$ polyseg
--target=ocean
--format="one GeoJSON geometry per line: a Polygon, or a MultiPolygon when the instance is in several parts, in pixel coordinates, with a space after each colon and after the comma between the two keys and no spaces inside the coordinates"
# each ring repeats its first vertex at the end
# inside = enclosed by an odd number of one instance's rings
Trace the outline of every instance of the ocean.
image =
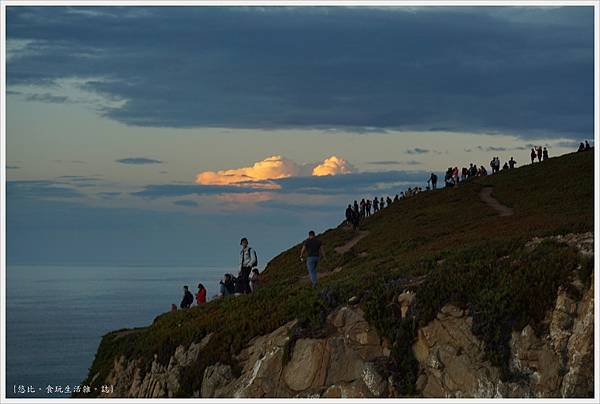
{"type": "Polygon", "coordinates": [[[156,315],[169,311],[172,302],[179,306],[183,294],[182,289],[184,284],[188,284],[192,294],[196,292],[198,283],[204,283],[209,298],[217,294],[219,281],[225,272],[232,272],[232,268],[212,267],[110,266],[41,266],[7,265],[6,366],[6,385],[8,397],[30,397],[59,398],[71,395],[66,392],[81,384],[87,375],[102,336],[113,330],[150,325],[156,315]]]}

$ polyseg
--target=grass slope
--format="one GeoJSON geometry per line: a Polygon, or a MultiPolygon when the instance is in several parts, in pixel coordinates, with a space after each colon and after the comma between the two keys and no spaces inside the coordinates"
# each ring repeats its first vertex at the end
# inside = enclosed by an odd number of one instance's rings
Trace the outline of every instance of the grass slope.
{"type": "Polygon", "coordinates": [[[346,302],[349,297],[358,295],[369,321],[393,342],[391,359],[384,370],[394,378],[398,394],[408,396],[415,394],[416,363],[410,348],[415,336],[416,327],[430,321],[444,304],[451,302],[469,308],[474,317],[473,331],[484,341],[489,359],[505,370],[505,377],[510,377],[507,365],[509,331],[530,322],[537,325],[555,298],[558,285],[565,284],[573,269],[582,264],[590,274],[592,262],[581,262],[574,251],[562,245],[544,243],[532,253],[524,249],[525,242],[536,236],[546,236],[574,232],[593,231],[593,152],[566,155],[537,164],[470,181],[456,188],[423,193],[401,201],[366,220],[362,227],[370,233],[343,256],[332,251],[353,237],[343,226],[325,231],[320,237],[329,253],[327,260],[320,264],[319,272],[329,272],[341,266],[342,270],[320,279],[317,290],[310,289],[305,267],[298,260],[300,245],[292,247],[269,262],[263,277],[263,287],[253,295],[217,300],[200,307],[159,316],[149,327],[132,332],[115,331],[104,336],[84,385],[97,373],[101,374],[93,383],[102,384],[118,354],[140,359],[148,370],[155,354],[164,365],[179,344],[186,346],[211,332],[216,335],[190,371],[186,373],[179,396],[188,397],[199,389],[205,367],[218,361],[236,366],[233,356],[253,337],[267,333],[295,318],[300,319],[306,333],[318,333],[327,313],[346,302]],[[418,300],[416,321],[401,321],[390,302],[393,296],[404,288],[407,280],[426,274],[425,282],[416,288],[418,300]],[[483,186],[494,186],[493,197],[514,209],[514,216],[502,217],[482,202],[478,195],[483,186]]]}

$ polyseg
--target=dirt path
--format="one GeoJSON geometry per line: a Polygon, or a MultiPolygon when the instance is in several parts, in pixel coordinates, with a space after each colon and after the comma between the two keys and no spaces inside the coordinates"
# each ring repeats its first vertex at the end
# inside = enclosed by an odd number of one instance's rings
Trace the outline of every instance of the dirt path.
{"type": "Polygon", "coordinates": [[[491,195],[493,191],[493,187],[484,187],[481,191],[479,195],[482,201],[492,208],[498,212],[500,216],[510,216],[514,214],[513,209],[509,207],[502,204],[491,195]]]}
{"type": "Polygon", "coordinates": [[[335,248],[336,253],[341,254],[343,254],[347,252],[358,243],[358,242],[369,234],[369,231],[365,230],[363,231],[359,231],[359,233],[344,245],[335,248]]]}

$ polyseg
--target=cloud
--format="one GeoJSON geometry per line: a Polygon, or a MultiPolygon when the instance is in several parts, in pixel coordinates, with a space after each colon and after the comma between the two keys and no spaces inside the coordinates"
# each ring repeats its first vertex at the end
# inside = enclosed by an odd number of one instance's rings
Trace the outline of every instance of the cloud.
{"type": "Polygon", "coordinates": [[[110,191],[106,192],[101,192],[97,193],[97,195],[104,199],[113,199],[121,195],[123,193],[119,192],[113,191],[110,191]]]}
{"type": "MultiPolygon", "coordinates": [[[[10,92],[31,84],[51,86],[66,78],[94,78],[81,85],[84,91],[119,101],[118,105],[99,110],[104,116],[129,125],[161,127],[298,128],[349,128],[358,133],[391,129],[513,133],[523,137],[562,136],[566,133],[591,134],[594,127],[594,7],[442,7],[408,8],[284,7],[22,7],[7,8],[7,81],[10,92]]],[[[50,91],[51,96],[65,96],[50,91]]]]}
{"type": "Polygon", "coordinates": [[[163,162],[159,160],[141,157],[130,157],[128,158],[124,158],[115,160],[116,162],[124,164],[136,165],[155,164],[162,164],[163,162]]]}
{"type": "Polygon", "coordinates": [[[407,148],[406,153],[409,154],[425,154],[430,152],[430,150],[416,147],[418,148],[408,149],[407,148]]]}
{"type": "Polygon", "coordinates": [[[302,176],[290,177],[268,180],[268,184],[273,184],[273,188],[261,187],[254,187],[255,183],[242,183],[231,185],[168,184],[160,184],[148,185],[141,190],[131,193],[131,195],[153,199],[160,198],[171,198],[192,195],[215,195],[237,201],[256,201],[260,194],[266,195],[263,200],[273,199],[268,194],[338,195],[355,195],[361,193],[378,193],[404,189],[408,186],[424,183],[430,174],[424,171],[384,171],[382,172],[361,172],[342,175],[310,176],[302,176]]]}
{"type": "Polygon", "coordinates": [[[61,96],[53,95],[49,93],[46,93],[42,94],[31,94],[26,96],[25,99],[28,101],[33,101],[51,103],[64,103],[68,101],[68,97],[64,96],[61,96]]]}
{"type": "Polygon", "coordinates": [[[374,165],[398,165],[402,163],[400,161],[392,160],[383,160],[381,161],[373,161],[367,162],[367,164],[374,165]]]}
{"type": "Polygon", "coordinates": [[[331,156],[315,167],[312,172],[312,175],[317,176],[337,175],[342,174],[349,174],[355,170],[353,166],[345,160],[341,158],[335,156],[331,156]]]}
{"type": "Polygon", "coordinates": [[[7,198],[16,199],[60,199],[67,198],[67,199],[83,197],[83,194],[77,190],[69,187],[62,186],[59,182],[44,180],[25,180],[21,181],[6,181],[6,192],[7,198]]]}
{"type": "Polygon", "coordinates": [[[173,202],[173,204],[180,206],[189,207],[195,207],[199,206],[198,203],[192,200],[178,200],[173,202]]]}
{"type": "Polygon", "coordinates": [[[352,165],[345,160],[336,156],[332,156],[316,164],[300,164],[282,156],[277,155],[268,157],[247,167],[216,171],[205,171],[197,174],[195,182],[200,185],[234,185],[266,189],[276,189],[279,187],[273,180],[284,178],[307,175],[319,176],[345,174],[352,172],[354,169],[352,165]]]}

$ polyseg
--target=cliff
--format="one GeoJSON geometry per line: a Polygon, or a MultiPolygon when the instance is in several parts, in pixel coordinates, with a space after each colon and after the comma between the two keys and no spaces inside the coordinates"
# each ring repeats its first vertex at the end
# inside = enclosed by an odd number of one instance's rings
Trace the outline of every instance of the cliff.
{"type": "Polygon", "coordinates": [[[298,262],[298,244],[269,262],[263,276],[263,286],[256,294],[216,300],[204,306],[159,316],[147,328],[115,331],[104,336],[84,385],[114,385],[113,397],[593,397],[594,375],[593,363],[594,291],[593,256],[593,154],[588,152],[568,155],[464,183],[456,188],[423,193],[403,200],[366,220],[357,235],[341,225],[320,235],[330,255],[320,267],[318,289],[311,289],[304,266],[298,262]]]}

